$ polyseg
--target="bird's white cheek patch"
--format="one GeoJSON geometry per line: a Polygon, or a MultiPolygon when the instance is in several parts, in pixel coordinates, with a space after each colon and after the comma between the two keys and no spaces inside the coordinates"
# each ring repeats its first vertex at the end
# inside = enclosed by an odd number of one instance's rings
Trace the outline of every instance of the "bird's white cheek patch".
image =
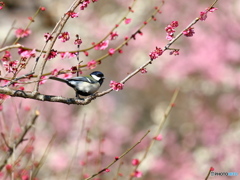
{"type": "Polygon", "coordinates": [[[101,78],[93,74],[92,76],[91,74],[92,78],[93,78],[97,81],[99,81],[101,78]]]}

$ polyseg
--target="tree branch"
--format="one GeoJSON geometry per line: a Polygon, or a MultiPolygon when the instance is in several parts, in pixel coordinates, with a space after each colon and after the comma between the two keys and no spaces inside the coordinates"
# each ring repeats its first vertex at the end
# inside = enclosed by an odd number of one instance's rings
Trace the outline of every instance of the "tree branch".
{"type": "Polygon", "coordinates": [[[90,103],[90,102],[96,98],[104,95],[111,92],[112,90],[113,89],[109,89],[100,93],[96,93],[84,99],[76,98],[67,98],[59,96],[48,95],[40,94],[41,93],[36,94],[32,92],[19,90],[14,90],[7,87],[3,87],[1,88],[0,89],[0,94],[5,94],[14,97],[19,97],[23,98],[32,99],[40,101],[42,101],[57,102],[66,104],[71,105],[69,104],[86,105],[90,103]]]}
{"type": "Polygon", "coordinates": [[[20,44],[16,44],[14,45],[6,46],[0,49],[0,53],[1,52],[5,51],[9,49],[18,48],[22,47],[22,45],[20,44]]]}
{"type": "MultiPolygon", "coordinates": [[[[51,34],[52,36],[55,32],[56,33],[51,42],[49,45],[48,49],[45,55],[45,57],[42,61],[42,64],[40,66],[40,70],[38,74],[38,81],[35,87],[35,92],[38,92],[39,86],[40,85],[39,83],[41,78],[46,64],[48,59],[48,57],[58,37],[66,23],[69,18],[69,14],[68,16],[67,12],[72,11],[74,11],[79,5],[79,4],[83,2],[83,0],[75,0],[71,6],[59,21],[56,25],[51,34]]],[[[42,52],[44,49],[41,50],[39,58],[41,56],[42,52]]],[[[45,47],[46,45],[49,41],[48,40],[44,46],[45,47]]],[[[36,66],[35,64],[34,68],[36,66]]]]}
{"type": "Polygon", "coordinates": [[[35,111],[35,112],[29,123],[24,126],[23,131],[22,133],[12,146],[8,145],[9,150],[8,153],[3,159],[2,163],[0,165],[0,171],[2,170],[5,165],[6,165],[8,160],[12,155],[14,151],[13,152],[14,147],[15,149],[17,148],[19,144],[23,142],[25,136],[31,128],[35,123],[37,118],[39,115],[39,111],[35,111]]]}
{"type": "Polygon", "coordinates": [[[150,130],[148,130],[141,139],[126,151],[121,155],[117,158],[115,158],[115,160],[107,166],[95,174],[94,174],[88,178],[84,179],[86,180],[89,180],[105,171],[119,160],[125,156],[127,154],[139,144],[140,144],[145,137],[150,133],[150,130]]]}

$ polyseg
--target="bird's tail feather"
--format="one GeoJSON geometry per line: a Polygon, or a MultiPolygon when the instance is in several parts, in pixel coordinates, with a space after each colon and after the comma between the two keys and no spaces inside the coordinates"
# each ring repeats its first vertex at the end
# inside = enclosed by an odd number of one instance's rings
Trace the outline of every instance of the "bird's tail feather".
{"type": "Polygon", "coordinates": [[[57,80],[58,81],[66,83],[68,82],[66,79],[60,78],[54,76],[50,76],[52,77],[49,77],[49,79],[57,80]]]}

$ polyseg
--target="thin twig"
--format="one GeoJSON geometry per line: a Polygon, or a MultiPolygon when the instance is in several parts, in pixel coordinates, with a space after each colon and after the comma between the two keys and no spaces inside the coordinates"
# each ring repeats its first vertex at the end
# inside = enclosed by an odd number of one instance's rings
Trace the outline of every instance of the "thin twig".
{"type": "MultiPolygon", "coordinates": [[[[115,51],[116,51],[120,49],[127,44],[132,40],[135,39],[132,37],[135,37],[138,32],[140,32],[148,23],[152,21],[154,16],[158,13],[160,8],[163,6],[164,2],[163,0],[162,3],[158,8],[157,7],[154,11],[146,21],[144,22],[147,22],[143,24],[130,36],[131,37],[126,40],[125,40],[119,45],[115,48],[114,47],[115,51]]],[[[46,46],[47,42],[46,41],[45,47],[40,50],[35,50],[40,52],[40,55],[36,58],[36,62],[32,70],[34,72],[39,59],[43,53],[47,53],[44,50],[46,46]]],[[[92,46],[88,48],[75,51],[67,51],[70,53],[75,53],[84,52],[89,50],[95,47],[93,46],[92,46]]],[[[103,60],[109,56],[110,56],[109,53],[107,53],[96,59],[94,60],[97,62],[99,62],[103,60]]],[[[87,64],[82,64],[84,65],[78,65],[78,69],[83,68],[87,66],[87,64]]],[[[98,44],[103,41],[108,37],[110,33],[109,34],[105,36],[102,40],[97,43],[98,44]]],[[[116,24],[120,24],[124,19],[125,21],[126,16],[125,14],[125,17],[121,19],[119,23],[116,24]]],[[[66,70],[61,73],[67,73],[71,71],[72,70],[66,70]]],[[[33,49],[24,47],[23,49],[30,50],[32,50],[33,49]]],[[[119,26],[112,28],[111,32],[117,28],[119,26]]],[[[133,1],[132,8],[136,2],[136,0],[133,1]]],[[[50,73],[45,73],[44,76],[52,74],[50,73]]],[[[58,51],[58,53],[63,53],[66,51],[58,51]]],[[[130,11],[127,12],[127,13],[128,14],[130,11]]],[[[35,76],[36,75],[32,76],[35,77],[35,76]]]]}
{"type": "Polygon", "coordinates": [[[212,170],[212,168],[210,168],[206,177],[205,180],[209,180],[208,179],[212,170]]]}
{"type": "Polygon", "coordinates": [[[10,146],[9,144],[9,151],[7,155],[3,158],[3,162],[0,165],[0,170],[4,169],[3,168],[7,163],[9,158],[12,156],[13,152],[13,148],[17,148],[19,144],[23,142],[24,140],[24,138],[25,136],[35,123],[37,118],[39,115],[39,111],[35,111],[35,113],[28,124],[23,128],[23,131],[16,141],[13,146],[10,146]]]}
{"type": "MultiPolygon", "coordinates": [[[[133,8],[137,1],[138,0],[133,0],[132,4],[128,7],[128,11],[126,13],[123,17],[123,18],[120,19],[118,23],[116,23],[116,24],[109,32],[109,33],[98,42],[95,44],[98,44],[105,40],[109,37],[110,33],[114,31],[115,29],[119,28],[118,24],[119,26],[126,18],[133,8]]],[[[96,46],[93,45],[89,47],[81,50],[75,51],[67,51],[71,53],[80,52],[84,52],[92,49],[96,46]]],[[[46,53],[46,51],[42,50],[36,49],[37,52],[41,52],[46,53]]],[[[32,50],[32,48],[27,47],[23,47],[23,49],[30,50],[32,50]]],[[[66,51],[57,51],[60,53],[64,53],[66,51]]],[[[54,32],[56,29],[55,27],[55,29],[54,32]]]]}
{"type": "MultiPolygon", "coordinates": [[[[9,89],[4,88],[0,88],[0,93],[5,94],[12,96],[27,98],[34,99],[42,101],[59,102],[67,104],[73,104],[84,105],[88,104],[94,99],[98,97],[102,96],[111,92],[112,90],[113,89],[109,89],[100,93],[97,93],[93,95],[82,100],[78,99],[69,98],[65,98],[57,96],[54,96],[44,95],[34,92],[26,92],[20,91],[23,93],[19,93],[19,91],[17,91],[9,89]]],[[[153,60],[150,59],[137,69],[131,73],[120,82],[122,83],[126,83],[126,81],[127,81],[139,72],[143,68],[153,63],[153,60]]],[[[164,52],[169,49],[172,44],[178,39],[179,39],[181,35],[182,35],[184,30],[192,26],[196,23],[198,22],[199,18],[197,18],[192,22],[182,31],[173,39],[167,44],[163,50],[163,52],[164,52]]],[[[44,62],[43,62],[41,70],[42,70],[42,72],[38,74],[41,75],[45,66],[46,60],[46,58],[44,62]]],[[[218,0],[215,0],[213,4],[211,5],[209,9],[215,5],[218,0]]],[[[39,86],[40,78],[40,76],[38,76],[37,86],[39,86]]],[[[35,90],[38,90],[38,87],[36,87],[35,90]]]]}
{"type": "Polygon", "coordinates": [[[25,74],[19,77],[12,80],[2,87],[7,87],[15,83],[17,83],[18,80],[26,78],[34,74],[34,72],[30,72],[30,73],[25,74]]]}
{"type": "Polygon", "coordinates": [[[84,114],[83,120],[81,122],[81,130],[79,131],[79,135],[77,139],[76,147],[72,157],[72,159],[70,163],[67,171],[66,180],[68,179],[72,165],[75,159],[76,159],[76,155],[77,155],[80,142],[80,140],[83,134],[83,130],[85,126],[85,117],[86,117],[84,114]]]}
{"type": "MultiPolygon", "coordinates": [[[[164,113],[161,119],[160,120],[159,126],[157,131],[156,132],[154,137],[158,136],[162,129],[172,109],[173,106],[174,108],[174,104],[179,93],[179,89],[176,89],[174,92],[174,93],[167,108],[164,113]]],[[[135,166],[134,170],[132,171],[136,171],[140,165],[146,158],[150,150],[153,146],[156,140],[154,139],[152,139],[150,144],[146,150],[139,164],[135,166]]],[[[131,180],[135,177],[131,176],[130,175],[130,180],[131,180]]]]}
{"type": "MultiPolygon", "coordinates": [[[[107,35],[98,42],[95,44],[98,44],[102,42],[108,38],[111,32],[112,32],[119,27],[120,24],[126,19],[128,15],[131,11],[135,5],[137,1],[138,0],[133,0],[132,4],[128,7],[128,11],[126,13],[123,17],[123,19],[122,17],[118,23],[116,23],[116,24],[110,31],[107,35]]],[[[93,49],[95,46],[94,45],[90,47],[85,49],[80,50],[79,52],[83,52],[93,49]]]]}
{"type": "MultiPolygon", "coordinates": [[[[187,29],[191,27],[195,24],[201,19],[199,17],[197,18],[190,23],[185,29],[174,38],[165,46],[164,51],[169,49],[170,46],[183,35],[183,32],[187,29]]],[[[216,4],[218,0],[215,0],[209,8],[208,11],[216,4]]]]}
{"type": "MultiPolygon", "coordinates": [[[[57,33],[53,37],[50,43],[47,51],[41,65],[40,66],[40,70],[38,74],[38,80],[40,80],[42,76],[44,69],[48,59],[48,57],[58,37],[66,23],[70,17],[67,12],[72,11],[74,11],[79,5],[79,4],[83,2],[83,0],[75,0],[68,10],[67,11],[63,16],[58,22],[53,30],[51,34],[52,37],[53,33],[57,33]]],[[[40,85],[39,82],[38,82],[35,87],[35,93],[38,92],[39,86],[40,85]]],[[[49,42],[48,40],[44,46],[46,46],[47,42],[49,42]]]]}
{"type": "Polygon", "coordinates": [[[117,176],[113,179],[116,180],[117,180],[120,175],[120,170],[123,164],[123,162],[120,162],[120,163],[117,170],[116,175],[117,176]]]}
{"type": "Polygon", "coordinates": [[[140,140],[130,148],[126,151],[120,156],[117,158],[115,158],[115,160],[107,166],[95,174],[94,174],[90,177],[84,180],[88,180],[91,179],[96,176],[100,174],[105,171],[119,160],[125,156],[127,154],[139,144],[141,143],[143,139],[147,136],[148,133],[149,135],[150,130],[148,130],[140,140]]]}
{"type": "Polygon", "coordinates": [[[18,165],[21,161],[25,154],[28,147],[32,145],[33,145],[33,141],[34,141],[31,137],[29,140],[20,154],[19,154],[14,163],[14,165],[18,165]]]}
{"type": "MultiPolygon", "coordinates": [[[[16,20],[14,20],[12,24],[10,29],[9,29],[7,34],[4,39],[0,47],[3,47],[7,40],[11,32],[14,28],[14,26],[16,22],[16,20]]],[[[1,53],[1,49],[0,51],[1,53]]]]}
{"type": "Polygon", "coordinates": [[[56,136],[56,134],[54,134],[51,139],[42,157],[40,160],[38,165],[36,169],[33,171],[32,176],[33,179],[36,177],[40,169],[43,165],[46,160],[48,154],[53,143],[56,136]]]}
{"type": "MultiPolygon", "coordinates": [[[[34,20],[40,11],[40,6],[38,9],[32,17],[32,21],[31,19],[30,21],[26,27],[25,30],[26,31],[34,21],[34,20]]],[[[13,44],[15,44],[19,41],[21,37],[18,37],[14,42],[13,44]]]]}
{"type": "Polygon", "coordinates": [[[15,45],[6,46],[0,49],[0,53],[1,52],[11,49],[23,47],[22,46],[21,44],[13,44],[15,45]]]}
{"type": "Polygon", "coordinates": [[[2,138],[6,146],[10,151],[11,149],[11,148],[8,143],[5,137],[4,133],[1,133],[2,138]]]}

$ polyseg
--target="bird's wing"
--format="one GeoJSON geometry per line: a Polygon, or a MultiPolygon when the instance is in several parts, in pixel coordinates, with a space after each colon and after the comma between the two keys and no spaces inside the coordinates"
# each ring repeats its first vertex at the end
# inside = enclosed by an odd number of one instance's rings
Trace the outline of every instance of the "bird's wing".
{"type": "Polygon", "coordinates": [[[87,82],[93,84],[91,83],[96,83],[96,81],[95,81],[90,77],[84,76],[86,77],[78,77],[68,78],[69,81],[78,81],[87,82]]]}

